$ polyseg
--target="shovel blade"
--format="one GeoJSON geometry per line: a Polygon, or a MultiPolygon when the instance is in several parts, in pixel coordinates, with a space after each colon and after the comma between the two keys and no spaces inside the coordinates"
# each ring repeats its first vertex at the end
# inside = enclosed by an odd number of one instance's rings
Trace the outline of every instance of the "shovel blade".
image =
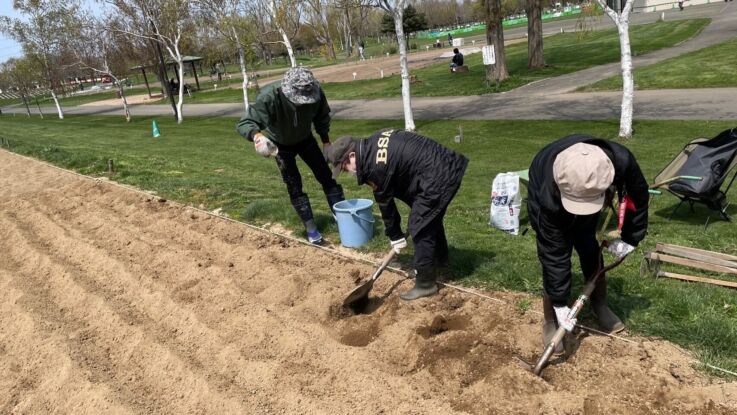
{"type": "Polygon", "coordinates": [[[366,299],[371,291],[374,283],[374,279],[369,279],[369,280],[354,288],[348,295],[343,302],[343,306],[349,307],[366,299]]]}
{"type": "Polygon", "coordinates": [[[534,366],[528,362],[519,357],[515,357],[516,362],[519,366],[527,371],[532,373],[534,369],[534,366]]]}

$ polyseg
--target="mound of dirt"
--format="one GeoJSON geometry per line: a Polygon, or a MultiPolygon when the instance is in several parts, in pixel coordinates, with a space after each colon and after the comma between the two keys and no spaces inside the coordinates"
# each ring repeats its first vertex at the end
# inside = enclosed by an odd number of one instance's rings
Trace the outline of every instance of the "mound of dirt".
{"type": "MultiPolygon", "coordinates": [[[[389,272],[377,282],[367,308],[358,314],[339,308],[345,294],[373,271],[371,267],[103,181],[80,177],[0,150],[0,370],[0,413],[290,413],[309,414],[338,413],[473,413],[629,414],[633,413],[702,414],[735,413],[736,384],[715,383],[694,371],[689,357],[670,343],[632,337],[636,345],[594,335],[569,339],[570,356],[554,361],[541,379],[517,367],[515,356],[533,360],[540,351],[539,316],[518,314],[513,308],[445,288],[433,298],[407,303],[397,300],[396,291],[407,289],[411,282],[389,272]]],[[[515,295],[495,293],[512,303],[515,295]]]]}

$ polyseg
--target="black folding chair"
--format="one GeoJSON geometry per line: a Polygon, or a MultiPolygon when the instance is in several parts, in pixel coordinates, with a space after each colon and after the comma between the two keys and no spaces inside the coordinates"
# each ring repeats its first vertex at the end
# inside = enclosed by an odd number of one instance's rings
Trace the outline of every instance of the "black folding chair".
{"type": "MultiPolygon", "coordinates": [[[[670,219],[684,202],[688,202],[692,212],[695,203],[700,203],[717,212],[722,219],[730,221],[731,217],[726,213],[729,203],[726,196],[737,176],[737,128],[724,131],[712,139],[698,138],[691,141],[682,150],[654,179],[656,184],[651,187],[664,189],[679,198],[680,202],[667,218],[670,219]],[[732,177],[723,191],[721,187],[731,173],[732,177]],[[701,180],[694,180],[695,176],[701,180]]],[[[705,228],[707,227],[711,216],[706,219],[705,228]]]]}

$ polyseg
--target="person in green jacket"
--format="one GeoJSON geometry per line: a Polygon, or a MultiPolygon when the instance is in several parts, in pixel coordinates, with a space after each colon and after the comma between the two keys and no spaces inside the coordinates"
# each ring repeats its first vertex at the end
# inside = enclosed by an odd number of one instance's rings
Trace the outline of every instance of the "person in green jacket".
{"type": "Polygon", "coordinates": [[[308,195],[303,191],[302,180],[296,161],[297,155],[307,164],[322,187],[331,210],[334,204],[344,199],[343,188],[332,178],[332,172],[326,161],[323,153],[330,146],[329,131],[331,118],[328,102],[314,75],[307,68],[297,67],[288,69],[281,82],[275,82],[263,88],[256,100],[237,124],[237,131],[244,137],[254,143],[255,151],[265,157],[274,157],[287,189],[292,205],[304,224],[308,241],[315,244],[323,244],[323,239],[313,219],[313,214],[308,195]],[[313,125],[322,142],[324,151],[321,151],[312,132],[313,125]]]}

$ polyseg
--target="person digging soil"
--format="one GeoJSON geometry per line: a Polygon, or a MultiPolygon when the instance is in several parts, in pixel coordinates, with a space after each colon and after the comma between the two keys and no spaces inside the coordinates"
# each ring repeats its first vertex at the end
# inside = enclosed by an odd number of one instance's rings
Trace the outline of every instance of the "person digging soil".
{"type": "Polygon", "coordinates": [[[443,222],[446,210],[459,188],[468,163],[468,159],[426,137],[406,131],[386,130],[375,134],[366,139],[356,139],[349,136],[340,138],[328,149],[327,158],[332,165],[334,179],[344,170],[356,175],[358,183],[371,186],[382,215],[386,233],[396,254],[408,245],[401,228],[401,219],[394,200],[399,199],[411,207],[408,223],[408,229],[414,244],[414,264],[416,275],[414,287],[399,296],[404,300],[413,300],[435,294],[438,290],[435,266],[448,267],[448,247],[443,222]]]}
{"type": "MultiPolygon", "coordinates": [[[[541,150],[533,160],[529,172],[528,199],[528,213],[532,227],[536,231],[538,256],[543,269],[543,343],[547,346],[560,324],[570,332],[576,324],[575,319],[570,319],[568,303],[571,290],[571,254],[574,247],[579,256],[583,273],[587,281],[604,265],[596,238],[596,229],[600,213],[609,194],[610,200],[616,190],[620,201],[631,202],[635,212],[626,216],[620,238],[609,242],[608,250],[618,257],[629,254],[645,236],[648,223],[648,185],[632,153],[625,147],[616,143],[584,135],[571,135],[551,143],[541,150]]],[[[591,306],[602,330],[609,333],[622,331],[625,324],[606,306],[607,286],[603,274],[591,296],[591,306]]],[[[563,353],[563,346],[560,342],[555,353],[563,353]]]]}

